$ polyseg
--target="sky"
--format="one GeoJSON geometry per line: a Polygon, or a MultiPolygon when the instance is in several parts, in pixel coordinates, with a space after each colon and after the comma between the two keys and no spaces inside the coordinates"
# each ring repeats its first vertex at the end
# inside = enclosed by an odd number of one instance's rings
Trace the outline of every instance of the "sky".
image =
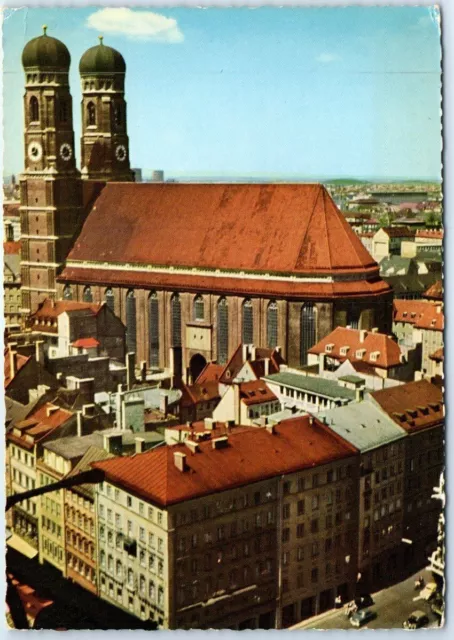
{"type": "Polygon", "coordinates": [[[77,63],[85,50],[98,43],[98,34],[104,35],[104,42],[121,52],[127,63],[126,88],[131,165],[149,171],[162,168],[168,177],[227,176],[301,179],[345,177],[387,179],[440,179],[441,170],[441,50],[438,17],[430,7],[360,7],[181,9],[31,8],[5,10],[3,29],[4,63],[4,174],[19,173],[23,167],[23,93],[24,77],[20,55],[26,42],[42,33],[42,24],[48,24],[48,34],[65,42],[72,56],[70,82],[74,108],[76,151],[79,147],[81,94],[77,63]]]}

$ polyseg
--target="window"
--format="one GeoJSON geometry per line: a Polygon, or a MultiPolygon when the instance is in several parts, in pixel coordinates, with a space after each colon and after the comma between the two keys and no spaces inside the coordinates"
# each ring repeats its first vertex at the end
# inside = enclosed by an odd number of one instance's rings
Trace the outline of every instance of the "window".
{"type": "Polygon", "coordinates": [[[156,291],[150,294],[148,303],[149,307],[149,342],[150,366],[155,367],[159,367],[159,310],[158,297],[156,291]]]}
{"type": "Polygon", "coordinates": [[[172,347],[181,347],[181,303],[180,298],[178,294],[174,294],[171,299],[171,329],[172,347]]]}
{"type": "Polygon", "coordinates": [[[37,98],[34,96],[32,96],[29,103],[29,112],[30,120],[31,122],[35,122],[39,121],[39,104],[37,98]]]}
{"type": "Polygon", "coordinates": [[[142,527],[140,527],[139,530],[139,539],[141,542],[145,542],[145,529],[142,527]]]}
{"type": "Polygon", "coordinates": [[[319,523],[318,519],[313,519],[311,522],[311,533],[317,533],[319,529],[319,523]]]}
{"type": "Polygon", "coordinates": [[[66,285],[64,288],[63,293],[63,299],[68,300],[72,300],[73,296],[72,293],[72,289],[70,285],[66,285]]]}
{"type": "Polygon", "coordinates": [[[156,600],[155,599],[155,586],[153,581],[150,581],[149,586],[149,599],[152,601],[156,600]]]}
{"type": "Polygon", "coordinates": [[[276,302],[273,301],[269,303],[267,311],[267,343],[268,347],[273,349],[277,346],[278,338],[278,307],[276,302]]]}
{"type": "Polygon", "coordinates": [[[217,305],[217,359],[219,364],[224,364],[227,362],[228,354],[228,304],[226,298],[220,298],[217,305]]]}
{"type": "Polygon", "coordinates": [[[88,126],[92,126],[96,125],[96,113],[95,106],[93,102],[89,102],[87,105],[87,124],[88,126]]]}
{"type": "Polygon", "coordinates": [[[92,291],[90,286],[86,286],[83,291],[83,301],[86,302],[93,302],[93,298],[92,291]]]}
{"type": "Polygon", "coordinates": [[[316,343],[316,318],[315,316],[316,312],[312,303],[307,303],[301,308],[300,327],[300,364],[304,366],[307,364],[307,351],[316,343]]]}
{"type": "Polygon", "coordinates": [[[136,300],[135,295],[133,290],[129,290],[127,294],[126,299],[126,341],[128,352],[136,353],[136,300]]]}
{"type": "Polygon", "coordinates": [[[253,305],[251,299],[244,300],[242,311],[242,342],[245,344],[253,344],[253,305]]]}
{"type": "Polygon", "coordinates": [[[312,583],[314,583],[318,582],[318,570],[317,568],[313,568],[311,572],[311,579],[312,583]]]}
{"type": "Polygon", "coordinates": [[[290,538],[290,529],[288,528],[286,528],[282,530],[282,542],[288,542],[290,538]]]}
{"type": "Polygon", "coordinates": [[[282,512],[282,517],[284,520],[289,518],[290,516],[290,504],[284,504],[282,512]]]}
{"type": "Polygon", "coordinates": [[[112,289],[108,288],[105,292],[105,301],[107,306],[113,311],[114,311],[114,294],[112,289]]]}
{"type": "Polygon", "coordinates": [[[203,321],[204,319],[204,301],[202,296],[200,295],[195,296],[195,297],[193,301],[193,320],[198,321],[203,321]]]}
{"type": "Polygon", "coordinates": [[[297,525],[296,534],[298,539],[304,537],[304,523],[301,523],[297,525]]]}
{"type": "Polygon", "coordinates": [[[312,510],[317,510],[319,507],[319,496],[317,495],[313,495],[312,498],[312,510]]]}

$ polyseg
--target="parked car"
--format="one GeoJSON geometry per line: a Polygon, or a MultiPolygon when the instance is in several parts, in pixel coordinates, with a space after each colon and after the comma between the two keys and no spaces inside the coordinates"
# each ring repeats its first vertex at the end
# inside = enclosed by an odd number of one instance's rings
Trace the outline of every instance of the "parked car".
{"type": "Polygon", "coordinates": [[[350,621],[351,625],[358,628],[369,622],[377,617],[376,612],[369,609],[363,609],[360,611],[358,611],[351,616],[350,621]]]}
{"type": "Polygon", "coordinates": [[[354,601],[358,609],[363,609],[374,605],[374,601],[370,594],[363,594],[362,596],[356,597],[354,601]]]}
{"type": "Polygon", "coordinates": [[[427,614],[419,610],[415,610],[417,611],[412,612],[408,618],[403,624],[403,628],[408,629],[417,629],[423,627],[428,624],[429,620],[427,614]]]}
{"type": "Polygon", "coordinates": [[[437,589],[437,586],[435,582],[430,582],[420,591],[420,595],[424,600],[428,601],[432,599],[436,593],[437,589]]]}

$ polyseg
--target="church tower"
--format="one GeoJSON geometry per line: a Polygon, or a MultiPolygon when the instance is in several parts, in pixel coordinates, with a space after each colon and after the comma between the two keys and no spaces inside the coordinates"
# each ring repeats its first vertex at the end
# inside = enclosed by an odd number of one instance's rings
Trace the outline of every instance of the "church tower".
{"type": "Polygon", "coordinates": [[[81,149],[81,172],[84,179],[107,181],[134,181],[133,173],[130,168],[129,147],[127,132],[126,107],[124,92],[126,65],[122,55],[114,49],[105,45],[101,36],[100,44],[89,49],[83,54],[79,65],[82,87],[82,126],[81,149]]]}
{"type": "Polygon", "coordinates": [[[24,144],[25,158],[24,172],[20,178],[22,314],[29,315],[45,297],[56,298],[56,277],[61,269],[82,218],[82,183],[75,163],[72,101],[69,86],[70,55],[65,45],[56,39],[47,35],[47,28],[43,27],[44,34],[29,41],[23,50],[22,63],[25,74],[24,114],[25,118],[24,144]]]}

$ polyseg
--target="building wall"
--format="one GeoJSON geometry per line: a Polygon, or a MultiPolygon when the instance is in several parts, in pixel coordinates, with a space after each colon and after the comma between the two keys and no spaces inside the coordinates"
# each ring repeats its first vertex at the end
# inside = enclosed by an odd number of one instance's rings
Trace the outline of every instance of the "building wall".
{"type": "MultiPolygon", "coordinates": [[[[15,443],[8,442],[9,471],[10,475],[10,488],[12,494],[19,493],[35,488],[37,477],[35,463],[36,459],[34,446],[30,449],[22,447],[15,443]]],[[[13,507],[12,512],[12,527],[16,533],[34,547],[38,549],[38,529],[39,507],[39,498],[32,498],[23,501],[13,507]]]]}
{"type": "MultiPolygon", "coordinates": [[[[64,527],[64,490],[60,489],[48,493],[40,497],[39,542],[39,563],[48,562],[61,572],[64,577],[66,577],[66,569],[67,563],[65,550],[64,527]]],[[[45,486],[60,480],[65,473],[69,472],[69,468],[62,464],[62,471],[57,471],[46,463],[52,461],[45,449],[44,459],[37,462],[37,473],[39,486],[45,486]]]]}
{"type": "Polygon", "coordinates": [[[422,340],[422,369],[423,373],[429,373],[431,370],[431,362],[429,356],[443,346],[443,332],[426,329],[421,330],[422,340]]]}
{"type": "Polygon", "coordinates": [[[82,491],[75,489],[71,490],[67,489],[64,493],[65,519],[64,519],[66,558],[66,573],[67,577],[93,593],[97,595],[96,566],[96,547],[94,501],[93,497],[82,491]]]}

